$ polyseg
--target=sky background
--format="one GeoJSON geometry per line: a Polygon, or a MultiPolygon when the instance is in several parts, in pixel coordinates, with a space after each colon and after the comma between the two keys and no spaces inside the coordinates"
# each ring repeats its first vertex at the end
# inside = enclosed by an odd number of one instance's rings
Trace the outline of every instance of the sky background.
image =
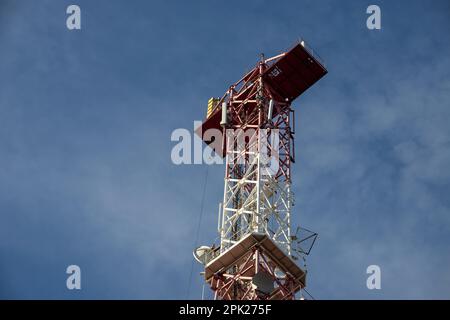
{"type": "Polygon", "coordinates": [[[292,211],[293,223],[318,232],[320,236],[308,259],[308,291],[317,299],[450,299],[450,67],[450,1],[221,1],[29,0],[0,0],[0,299],[199,299],[202,291],[201,265],[195,263],[190,277],[205,174],[209,170],[198,244],[210,244],[216,237],[218,203],[222,200],[224,166],[188,165],[175,166],[171,161],[171,132],[178,128],[192,129],[194,121],[205,117],[207,100],[213,96],[219,96],[257,62],[260,51],[270,56],[290,48],[300,36],[325,60],[329,73],[293,103],[296,113],[296,161],[292,169],[296,204],[292,211]],[[81,7],[82,31],[69,31],[66,27],[66,7],[74,2],[81,7]],[[382,30],[369,31],[366,27],[366,7],[378,3],[382,14],[382,30]],[[82,291],[66,289],[66,266],[73,264],[81,266],[82,291]],[[366,267],[372,264],[381,266],[381,290],[366,289],[366,267]]]}

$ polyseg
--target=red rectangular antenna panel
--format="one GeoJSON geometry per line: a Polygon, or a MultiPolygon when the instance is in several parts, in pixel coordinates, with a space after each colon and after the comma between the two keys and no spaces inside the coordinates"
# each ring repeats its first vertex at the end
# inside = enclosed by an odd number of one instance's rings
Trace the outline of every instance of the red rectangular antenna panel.
{"type": "Polygon", "coordinates": [[[300,43],[299,43],[289,51],[264,72],[263,76],[263,80],[278,93],[279,97],[273,97],[286,101],[292,101],[304,92],[326,74],[328,72],[323,65],[312,54],[311,52],[300,43]]]}

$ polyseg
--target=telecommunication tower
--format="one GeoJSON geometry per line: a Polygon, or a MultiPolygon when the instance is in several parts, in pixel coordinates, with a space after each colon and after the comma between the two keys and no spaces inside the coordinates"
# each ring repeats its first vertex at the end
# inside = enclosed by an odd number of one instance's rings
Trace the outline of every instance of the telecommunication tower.
{"type": "Polygon", "coordinates": [[[223,201],[219,206],[219,218],[218,223],[219,241],[217,245],[199,247],[194,252],[194,257],[204,265],[204,278],[214,292],[215,299],[234,300],[296,299],[296,295],[306,286],[306,266],[299,266],[296,261],[308,254],[318,234],[299,227],[293,232],[291,224],[291,212],[294,201],[291,183],[291,164],[295,162],[294,136],[295,124],[294,110],[291,106],[292,102],[327,73],[323,61],[303,41],[299,42],[288,51],[267,59],[262,55],[255,67],[230,87],[221,98],[211,98],[208,102],[207,117],[197,132],[208,145],[214,146],[214,151],[225,159],[225,172],[223,201]],[[208,129],[222,132],[220,141],[212,139],[208,129]]]}

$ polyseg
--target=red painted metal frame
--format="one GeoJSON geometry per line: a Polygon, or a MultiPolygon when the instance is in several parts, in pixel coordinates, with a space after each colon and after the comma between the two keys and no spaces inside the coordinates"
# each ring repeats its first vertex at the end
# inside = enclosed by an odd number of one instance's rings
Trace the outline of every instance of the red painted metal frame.
{"type": "MultiPolygon", "coordinates": [[[[273,99],[281,103],[285,102],[290,103],[325,75],[327,71],[320,61],[313,56],[311,52],[300,42],[288,51],[281,54],[258,63],[258,64],[238,81],[230,86],[228,90],[222,97],[210,117],[205,120],[202,125],[197,131],[198,135],[203,138],[205,131],[212,128],[222,130],[220,123],[221,117],[221,108],[222,102],[228,102],[230,106],[234,111],[230,115],[230,123],[238,124],[247,123],[247,125],[258,125],[256,107],[258,103],[258,85],[261,79],[264,83],[264,96],[270,99],[273,99]]],[[[222,150],[214,150],[223,157],[225,156],[225,141],[222,141],[222,150]]],[[[212,141],[205,141],[208,145],[212,141]]]]}
{"type": "Polygon", "coordinates": [[[276,274],[277,266],[265,252],[263,248],[255,247],[242,258],[240,263],[233,266],[233,272],[215,275],[209,282],[210,285],[215,294],[215,299],[220,300],[269,300],[273,299],[280,300],[290,300],[295,299],[295,294],[303,285],[302,279],[295,279],[288,274],[281,278],[276,274]],[[274,290],[270,293],[266,293],[256,290],[252,284],[252,277],[257,273],[262,271],[269,275],[275,285],[274,290]]]}

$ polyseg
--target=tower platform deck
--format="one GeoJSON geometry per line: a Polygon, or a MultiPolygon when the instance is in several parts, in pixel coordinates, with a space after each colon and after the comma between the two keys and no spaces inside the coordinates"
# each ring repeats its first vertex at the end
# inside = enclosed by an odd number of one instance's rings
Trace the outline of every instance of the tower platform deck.
{"type": "Polygon", "coordinates": [[[209,262],[205,267],[205,278],[207,282],[216,274],[225,272],[232,266],[240,262],[254,247],[258,246],[270,260],[276,263],[277,267],[281,269],[285,274],[289,274],[292,278],[300,282],[303,288],[306,284],[306,274],[293,260],[293,259],[277,246],[266,234],[256,233],[250,233],[236,243],[226,251],[209,262]]]}

